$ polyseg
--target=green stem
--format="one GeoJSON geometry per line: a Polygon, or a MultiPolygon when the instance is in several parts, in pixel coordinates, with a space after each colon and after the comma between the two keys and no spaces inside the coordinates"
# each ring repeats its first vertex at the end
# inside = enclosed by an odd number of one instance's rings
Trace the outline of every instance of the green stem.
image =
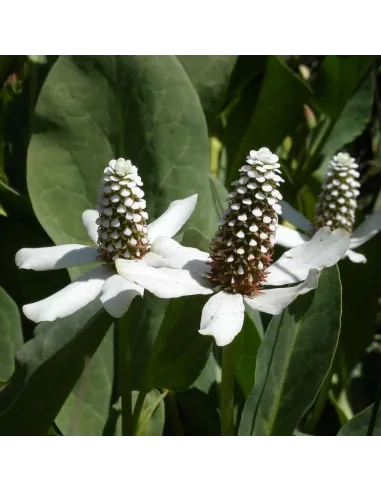
{"type": "Polygon", "coordinates": [[[132,416],[132,391],[131,368],[131,357],[129,337],[127,329],[127,325],[119,320],[115,320],[117,339],[118,361],[118,376],[119,392],[121,399],[122,436],[129,436],[133,435],[132,416]]]}
{"type": "Polygon", "coordinates": [[[234,435],[234,360],[233,345],[230,344],[222,348],[222,369],[221,392],[221,401],[220,405],[221,421],[221,435],[226,436],[230,436],[234,435]]]}
{"type": "Polygon", "coordinates": [[[220,161],[220,155],[222,147],[222,145],[220,141],[215,137],[211,137],[209,140],[210,146],[210,172],[213,176],[218,177],[219,173],[220,161]]]}
{"type": "Polygon", "coordinates": [[[148,391],[148,390],[144,388],[139,391],[139,392],[134,408],[132,419],[132,432],[135,436],[138,429],[139,418],[142,410],[146,395],[147,395],[148,391]]]}

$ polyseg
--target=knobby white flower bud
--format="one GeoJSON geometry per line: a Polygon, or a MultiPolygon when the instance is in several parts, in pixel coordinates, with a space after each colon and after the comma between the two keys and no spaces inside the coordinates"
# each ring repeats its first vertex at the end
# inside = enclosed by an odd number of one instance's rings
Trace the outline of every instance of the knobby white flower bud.
{"type": "Polygon", "coordinates": [[[144,197],[144,193],[140,187],[143,185],[137,169],[129,160],[121,158],[117,160],[111,160],[105,169],[101,184],[100,193],[98,201],[98,209],[100,216],[97,221],[98,227],[98,252],[103,261],[113,264],[118,258],[131,259],[141,259],[149,249],[148,232],[146,222],[148,218],[144,197]]]}
{"type": "Polygon", "coordinates": [[[266,148],[262,148],[258,151],[250,151],[245,164],[239,171],[239,179],[232,183],[233,189],[229,196],[229,207],[224,213],[220,226],[211,244],[211,266],[208,278],[214,284],[222,287],[229,292],[235,292],[250,296],[258,293],[266,277],[266,270],[270,263],[275,242],[275,234],[278,224],[278,216],[281,212],[281,208],[277,201],[283,199],[277,188],[282,180],[278,157],[266,148]]]}
{"type": "Polygon", "coordinates": [[[316,210],[315,223],[316,230],[324,226],[328,226],[333,230],[339,228],[343,228],[351,234],[355,220],[355,213],[357,206],[357,198],[360,193],[359,189],[360,184],[357,180],[361,174],[357,171],[358,165],[352,157],[347,153],[339,153],[330,161],[322,186],[322,190],[319,196],[316,210]]]}

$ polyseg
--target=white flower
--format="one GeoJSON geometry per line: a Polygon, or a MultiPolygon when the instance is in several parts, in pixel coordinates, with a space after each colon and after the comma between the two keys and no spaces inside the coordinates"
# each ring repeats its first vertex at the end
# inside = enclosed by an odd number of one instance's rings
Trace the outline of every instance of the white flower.
{"type": "MultiPolygon", "coordinates": [[[[204,294],[220,291],[211,297],[203,308],[200,333],[213,336],[219,346],[228,345],[242,328],[245,306],[271,314],[278,314],[298,296],[316,288],[320,271],[335,264],[349,247],[349,234],[341,229],[331,232],[328,227],[321,228],[309,242],[287,252],[276,262],[270,266],[274,231],[276,231],[279,192],[274,189],[280,181],[278,158],[267,149],[261,149],[257,152],[251,151],[246,164],[241,168],[239,180],[234,183],[235,190],[230,194],[229,207],[224,216],[211,247],[211,256],[194,248],[187,248],[168,238],[159,238],[145,257],[145,262],[156,267],[157,282],[153,283],[152,278],[145,275],[145,265],[140,262],[127,262],[123,272],[119,265],[120,259],[116,262],[118,271],[157,295],[161,280],[161,271],[177,268],[188,272],[205,290],[204,294]],[[264,184],[272,187],[257,197],[257,187],[264,184]],[[266,286],[279,286],[287,284],[298,284],[290,287],[267,289],[266,286]],[[208,290],[205,277],[210,281],[208,290]],[[262,176],[267,176],[263,182],[262,176]]],[[[177,289],[176,285],[167,288],[177,289]]]]}
{"type": "MultiPolygon", "coordinates": [[[[127,310],[133,298],[137,295],[143,295],[145,286],[116,274],[114,261],[117,260],[121,265],[138,263],[144,266],[145,275],[155,283],[157,278],[156,269],[148,264],[144,255],[150,246],[154,251],[158,236],[171,237],[177,233],[192,214],[197,202],[197,195],[193,195],[185,199],[172,202],[164,214],[150,224],[145,225],[147,214],[141,210],[146,206],[142,199],[143,193],[139,187],[142,185],[135,166],[123,159],[111,161],[104,174],[99,202],[99,210],[86,210],[82,216],[83,224],[90,238],[98,247],[75,244],[71,244],[41,248],[23,248],[16,255],[16,263],[19,268],[30,269],[38,271],[51,270],[98,263],[103,264],[89,271],[58,292],[43,300],[23,306],[23,313],[34,322],[49,321],[68,316],[80,309],[99,297],[106,311],[115,317],[121,317],[127,310]],[[129,206],[124,205],[126,199],[133,197],[129,206]],[[135,258],[130,260],[119,260],[120,255],[124,258],[135,258]],[[133,208],[136,203],[140,205],[138,209],[133,208]]],[[[189,271],[161,269],[160,275],[161,283],[156,290],[161,297],[180,297],[186,284],[187,292],[204,294],[211,291],[194,279],[189,271]],[[177,285],[177,290],[171,290],[170,295],[167,286],[174,283],[177,285]]]]}
{"type": "Polygon", "coordinates": [[[351,234],[350,245],[344,256],[356,263],[366,263],[366,257],[352,250],[364,244],[381,230],[381,211],[375,213],[370,216],[352,233],[353,226],[355,219],[355,210],[357,206],[357,198],[359,194],[359,182],[355,179],[359,177],[358,166],[353,159],[347,153],[338,153],[330,162],[322,187],[317,206],[317,212],[314,226],[306,218],[286,202],[282,203],[284,219],[304,232],[299,232],[280,225],[276,233],[276,243],[285,247],[294,247],[300,245],[309,240],[315,228],[323,226],[328,226],[332,229],[339,227],[346,229],[351,234]]]}

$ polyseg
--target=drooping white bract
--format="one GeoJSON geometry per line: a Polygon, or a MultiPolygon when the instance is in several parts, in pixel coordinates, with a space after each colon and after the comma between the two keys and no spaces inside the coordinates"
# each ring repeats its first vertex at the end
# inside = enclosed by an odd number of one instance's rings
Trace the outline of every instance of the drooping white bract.
{"type": "MultiPolygon", "coordinates": [[[[176,234],[192,214],[197,202],[197,195],[193,195],[185,199],[172,202],[164,214],[150,224],[146,224],[149,215],[145,212],[146,205],[141,188],[143,184],[138,174],[137,169],[130,161],[121,158],[111,161],[104,171],[101,187],[98,210],[86,210],[82,216],[83,224],[90,238],[98,247],[75,244],[71,244],[41,248],[23,248],[16,255],[16,263],[19,268],[30,269],[38,271],[52,270],[90,264],[101,264],[83,275],[60,291],[43,300],[23,306],[23,313],[34,322],[50,321],[70,315],[99,297],[105,309],[114,317],[121,317],[127,310],[135,295],[143,296],[144,287],[132,279],[121,277],[115,269],[115,261],[144,265],[145,274],[156,281],[156,269],[144,261],[148,250],[153,247],[159,236],[171,237],[176,234]]],[[[210,289],[197,282],[188,271],[165,269],[161,270],[161,283],[158,287],[159,297],[177,297],[183,295],[210,293],[210,289]],[[167,284],[176,282],[179,288],[168,293],[167,284]],[[185,285],[187,289],[187,294],[182,294],[185,285]]]]}
{"type": "Polygon", "coordinates": [[[363,263],[367,261],[365,256],[353,250],[364,244],[381,230],[381,211],[375,213],[370,216],[352,233],[355,217],[355,211],[357,207],[357,198],[360,194],[359,189],[360,185],[357,179],[359,175],[357,170],[358,164],[346,153],[338,153],[330,162],[322,186],[322,190],[319,196],[314,226],[306,218],[287,203],[282,203],[284,218],[303,232],[299,232],[280,225],[276,235],[276,243],[285,247],[294,247],[302,244],[308,240],[315,229],[326,225],[332,229],[339,227],[346,229],[351,236],[349,249],[344,256],[356,263],[363,263]]]}
{"type": "MultiPolygon", "coordinates": [[[[234,190],[229,197],[229,206],[222,219],[221,224],[211,245],[210,260],[207,254],[195,248],[187,248],[168,238],[158,238],[145,258],[146,263],[156,267],[156,283],[146,275],[144,265],[140,262],[125,262],[117,260],[116,265],[119,273],[141,285],[157,295],[162,281],[161,271],[177,268],[187,272],[205,288],[205,277],[215,293],[205,304],[202,314],[200,334],[213,336],[219,346],[228,345],[242,329],[245,306],[271,314],[278,314],[298,296],[316,288],[320,271],[324,268],[334,265],[345,253],[349,245],[349,234],[341,229],[331,232],[327,226],[319,230],[309,242],[287,252],[274,264],[270,265],[275,232],[278,224],[277,214],[281,211],[277,200],[282,198],[276,187],[282,180],[279,169],[278,157],[265,148],[256,151],[251,151],[246,163],[240,170],[240,178],[233,184],[234,190]],[[270,289],[266,286],[282,286],[287,284],[296,284],[288,287],[270,289]]],[[[176,290],[177,285],[167,287],[176,290]]]]}

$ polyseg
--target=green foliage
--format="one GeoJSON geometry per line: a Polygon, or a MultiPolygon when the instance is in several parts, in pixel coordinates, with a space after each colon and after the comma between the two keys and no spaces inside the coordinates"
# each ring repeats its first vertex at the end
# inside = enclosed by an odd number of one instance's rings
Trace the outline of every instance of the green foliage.
{"type": "MultiPolygon", "coordinates": [[[[97,300],[67,318],[36,326],[22,314],[22,306],[51,296],[85,271],[88,266],[42,272],[18,269],[14,260],[17,250],[73,243],[91,245],[81,220],[82,211],[95,208],[103,170],[111,158],[130,158],[142,177],[150,222],[160,216],[173,201],[198,193],[197,208],[175,239],[183,245],[207,251],[227,202],[230,186],[250,150],[266,146],[279,155],[285,181],[280,189],[285,199],[312,221],[320,188],[328,162],[337,151],[349,151],[360,164],[361,197],[357,223],[379,206],[381,139],[380,56],[239,56],[233,55],[121,56],[7,56],[1,55],[0,68],[0,435],[122,435],[120,383],[117,376],[118,346],[111,318],[97,300]]],[[[243,435],[367,435],[378,375],[373,375],[372,384],[364,382],[370,357],[379,358],[380,237],[375,237],[358,249],[367,259],[367,264],[356,264],[347,259],[322,272],[317,290],[300,297],[280,315],[272,317],[247,309],[242,330],[233,341],[234,417],[237,432],[243,435]],[[352,387],[360,383],[365,398],[361,401],[352,387]]],[[[135,298],[123,320],[131,351],[130,370],[125,379],[131,382],[134,431],[137,435],[219,435],[220,431],[221,349],[213,344],[213,338],[199,335],[201,313],[208,296],[189,296],[172,299],[160,299],[146,291],[143,298],[135,298]]],[[[375,420],[374,435],[380,435],[379,414],[375,420]]]]}
{"type": "Polygon", "coordinates": [[[0,364],[0,380],[7,380],[12,374],[14,370],[14,357],[17,350],[22,346],[23,342],[20,320],[20,316],[16,304],[2,288],[0,288],[0,351],[1,355],[0,364]]]}
{"type": "MultiPolygon", "coordinates": [[[[364,436],[368,435],[368,431],[369,423],[373,409],[373,405],[371,405],[358,414],[352,419],[345,424],[340,430],[338,434],[340,436],[364,436]]],[[[372,435],[377,436],[381,436],[381,412],[378,410],[376,417],[374,429],[372,435]]]]}
{"type": "MultiPolygon", "coordinates": [[[[38,326],[35,338],[19,349],[16,355],[16,369],[11,379],[0,391],[0,434],[9,435],[46,435],[55,418],[83,371],[88,369],[91,358],[104,337],[111,323],[110,317],[99,309],[98,300],[89,306],[65,319],[50,323],[43,323],[38,326]]],[[[96,391],[103,393],[101,397],[101,406],[106,414],[111,391],[109,379],[101,372],[98,376],[94,373],[91,377],[96,378],[96,391]]],[[[79,421],[78,414],[81,408],[74,408],[71,417],[74,429],[79,421]]],[[[69,418],[62,417],[67,428],[71,428],[69,418]]],[[[81,392],[80,384],[77,392],[81,392]]]]}
{"type": "Polygon", "coordinates": [[[291,435],[301,419],[313,402],[329,370],[337,345],[340,328],[341,304],[341,288],[337,267],[324,270],[320,278],[318,288],[313,292],[299,298],[281,314],[272,319],[258,352],[255,374],[255,383],[244,408],[239,431],[241,435],[291,435]]]}

